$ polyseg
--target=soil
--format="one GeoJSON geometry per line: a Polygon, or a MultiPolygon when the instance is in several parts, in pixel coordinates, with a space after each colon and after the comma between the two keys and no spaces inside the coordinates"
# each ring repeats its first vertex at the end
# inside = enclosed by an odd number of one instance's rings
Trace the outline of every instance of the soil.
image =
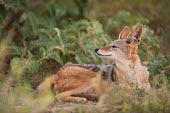
{"type": "Polygon", "coordinates": [[[97,103],[93,101],[88,101],[87,103],[83,104],[78,103],[64,102],[58,102],[54,104],[50,107],[49,107],[45,113],[57,113],[61,111],[63,111],[65,113],[65,112],[72,113],[76,113],[76,108],[77,108],[82,105],[86,108],[84,109],[89,109],[87,110],[93,109],[97,107],[97,103]]]}

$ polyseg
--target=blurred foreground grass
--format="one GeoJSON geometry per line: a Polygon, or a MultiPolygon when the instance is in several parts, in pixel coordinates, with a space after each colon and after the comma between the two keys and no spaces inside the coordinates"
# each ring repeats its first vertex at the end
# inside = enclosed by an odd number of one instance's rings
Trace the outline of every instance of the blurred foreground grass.
{"type": "MultiPolygon", "coordinates": [[[[21,67],[13,69],[10,70],[9,73],[4,75],[5,74],[0,73],[0,113],[39,113],[45,111],[50,104],[53,103],[53,98],[52,94],[49,94],[42,97],[43,96],[35,96],[35,94],[33,90],[31,88],[29,83],[25,81],[25,80],[22,75],[24,71],[24,66],[21,67]]],[[[2,67],[3,65],[2,61],[5,59],[5,58],[8,53],[8,45],[10,41],[10,39],[9,39],[2,41],[2,43],[0,45],[1,46],[0,53],[0,63],[2,67]]]]}

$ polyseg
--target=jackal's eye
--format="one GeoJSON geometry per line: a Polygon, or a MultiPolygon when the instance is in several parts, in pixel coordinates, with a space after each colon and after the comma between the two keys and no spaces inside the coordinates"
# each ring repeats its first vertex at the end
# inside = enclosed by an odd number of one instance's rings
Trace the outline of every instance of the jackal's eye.
{"type": "Polygon", "coordinates": [[[114,46],[110,46],[113,48],[117,48],[117,46],[113,45],[114,46]]]}

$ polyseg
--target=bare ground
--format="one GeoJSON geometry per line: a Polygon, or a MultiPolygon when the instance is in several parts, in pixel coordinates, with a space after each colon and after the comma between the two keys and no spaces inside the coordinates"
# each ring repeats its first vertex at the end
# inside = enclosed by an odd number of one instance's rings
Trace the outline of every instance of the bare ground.
{"type": "Polygon", "coordinates": [[[92,109],[97,108],[97,103],[92,101],[88,101],[87,103],[83,104],[78,103],[64,102],[58,102],[54,104],[50,107],[49,107],[45,113],[54,113],[63,112],[61,111],[65,112],[63,111],[70,113],[74,113],[79,112],[75,109],[77,108],[81,106],[82,106],[86,109],[90,109],[88,110],[92,109]]]}

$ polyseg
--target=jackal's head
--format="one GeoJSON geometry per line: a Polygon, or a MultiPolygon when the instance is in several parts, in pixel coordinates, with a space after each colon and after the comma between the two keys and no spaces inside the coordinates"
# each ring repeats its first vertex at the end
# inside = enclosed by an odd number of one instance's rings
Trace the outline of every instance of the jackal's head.
{"type": "Polygon", "coordinates": [[[97,54],[97,55],[106,60],[112,61],[116,62],[129,61],[135,62],[138,56],[136,51],[140,42],[142,33],[142,26],[140,23],[135,29],[135,30],[131,32],[130,28],[128,26],[124,27],[122,31],[120,32],[119,37],[119,38],[106,46],[95,49],[95,51],[97,54]]]}

